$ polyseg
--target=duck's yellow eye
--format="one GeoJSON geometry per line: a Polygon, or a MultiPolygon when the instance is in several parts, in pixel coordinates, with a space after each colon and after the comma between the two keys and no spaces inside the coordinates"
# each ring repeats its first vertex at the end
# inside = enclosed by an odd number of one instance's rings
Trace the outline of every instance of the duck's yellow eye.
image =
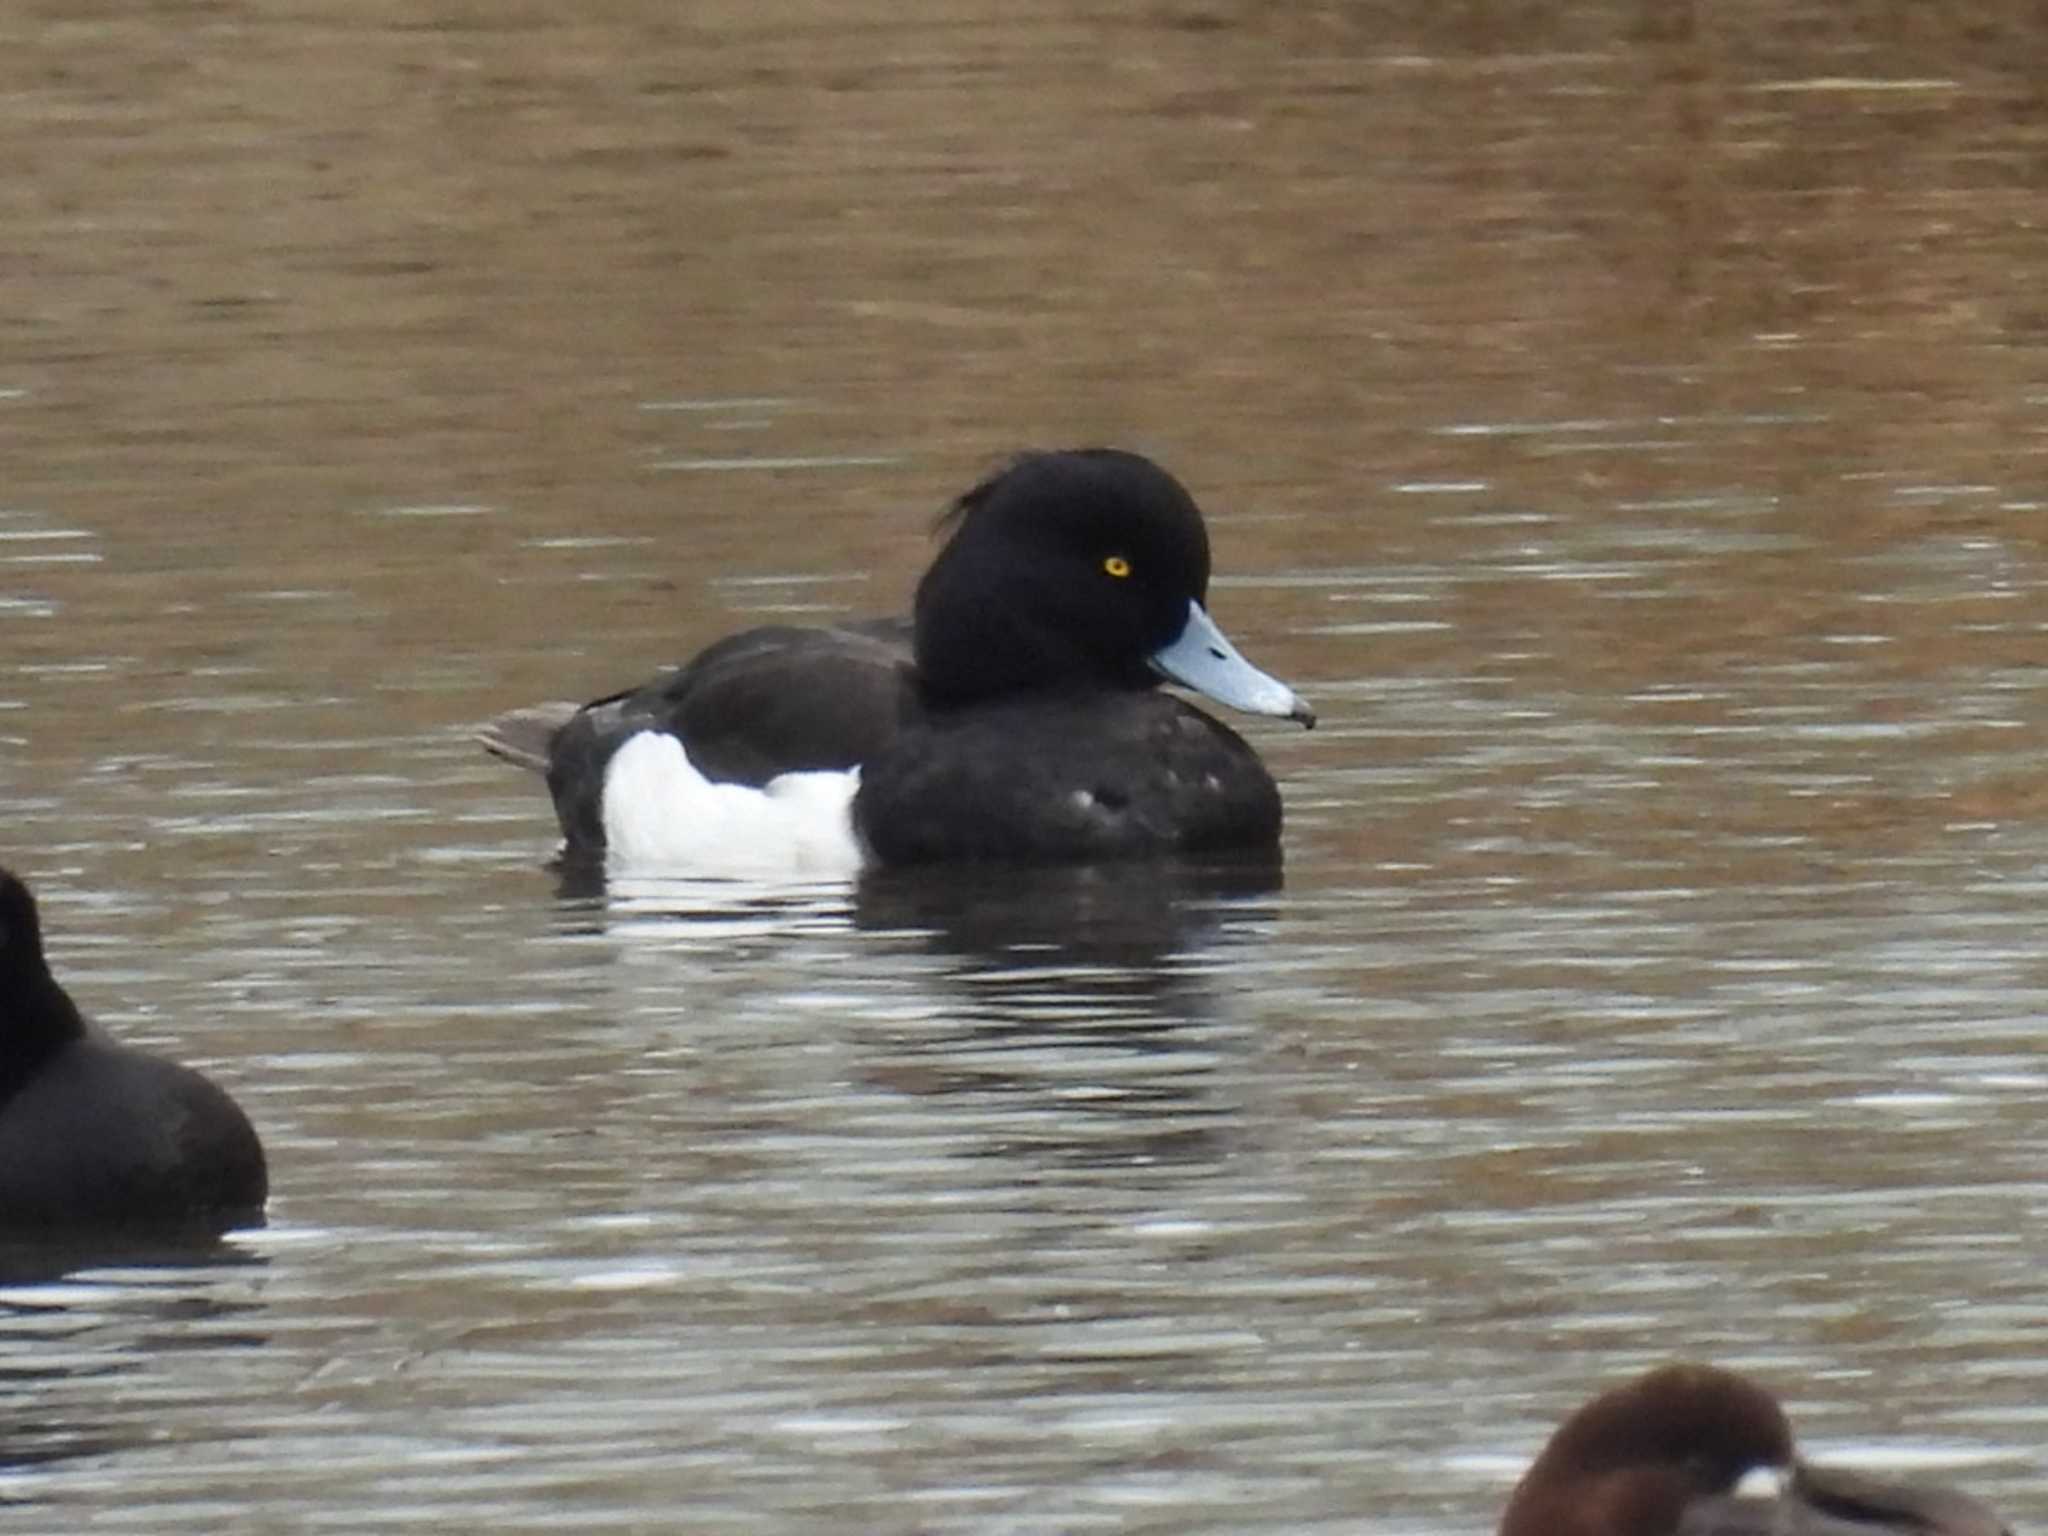
{"type": "Polygon", "coordinates": [[[1113,578],[1122,579],[1130,576],[1132,567],[1127,559],[1119,555],[1111,555],[1104,560],[1103,567],[1104,571],[1113,578]]]}

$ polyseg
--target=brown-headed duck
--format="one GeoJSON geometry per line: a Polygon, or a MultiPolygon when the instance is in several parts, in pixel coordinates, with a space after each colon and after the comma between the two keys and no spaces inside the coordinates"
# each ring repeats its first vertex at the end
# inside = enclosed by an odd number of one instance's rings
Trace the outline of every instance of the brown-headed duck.
{"type": "Polygon", "coordinates": [[[1974,1499],[1946,1488],[1890,1482],[1846,1470],[1815,1467],[1797,1458],[1790,1424],[1777,1401],[1759,1384],[1726,1370],[1699,1364],[1671,1364],[1601,1394],[1566,1419],[1516,1486],[1499,1527],[1499,1536],[2011,1536],[1998,1518],[1974,1499]]]}

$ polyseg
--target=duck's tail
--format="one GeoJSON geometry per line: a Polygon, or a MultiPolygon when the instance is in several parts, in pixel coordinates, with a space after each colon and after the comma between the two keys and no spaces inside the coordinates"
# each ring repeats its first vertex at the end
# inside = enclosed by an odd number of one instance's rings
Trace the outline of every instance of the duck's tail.
{"type": "Polygon", "coordinates": [[[496,717],[475,730],[474,737],[489,753],[523,768],[540,773],[547,772],[550,761],[550,745],[555,734],[577,713],[580,706],[564,702],[550,702],[509,711],[496,717]]]}

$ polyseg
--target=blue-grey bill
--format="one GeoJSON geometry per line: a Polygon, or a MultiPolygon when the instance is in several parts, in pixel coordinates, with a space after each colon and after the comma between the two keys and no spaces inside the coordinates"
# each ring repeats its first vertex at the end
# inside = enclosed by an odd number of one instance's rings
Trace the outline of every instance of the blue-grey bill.
{"type": "Polygon", "coordinates": [[[1246,712],[1290,718],[1313,728],[1316,714],[1293,690],[1245,660],[1197,601],[1190,601],[1187,623],[1179,637],[1150,657],[1151,666],[1164,677],[1228,707],[1246,712]]]}

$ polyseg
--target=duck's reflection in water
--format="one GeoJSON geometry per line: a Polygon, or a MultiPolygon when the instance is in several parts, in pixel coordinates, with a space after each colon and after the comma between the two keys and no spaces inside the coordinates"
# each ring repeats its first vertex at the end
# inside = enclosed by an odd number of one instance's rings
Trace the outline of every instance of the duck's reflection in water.
{"type": "Polygon", "coordinates": [[[932,949],[1023,973],[1063,965],[1125,971],[1132,979],[1164,974],[1174,961],[1204,947],[1233,915],[1247,916],[1247,902],[1279,892],[1283,868],[1276,856],[1212,862],[1152,860],[1061,866],[968,865],[871,872],[858,885],[854,919],[865,931],[912,930],[928,935],[932,949]]]}
{"type": "Polygon", "coordinates": [[[104,1384],[113,1378],[137,1378],[155,1361],[172,1354],[257,1349],[270,1343],[269,1335],[247,1325],[259,1310],[244,1284],[223,1285],[230,1272],[262,1267],[268,1262],[230,1239],[73,1232],[57,1235],[0,1237],[0,1505],[36,1502],[38,1469],[151,1445],[160,1432],[143,1414],[125,1423],[115,1408],[97,1420],[81,1417],[68,1407],[80,1390],[114,1403],[123,1393],[104,1384]],[[67,1394],[66,1383],[90,1383],[67,1394]]]}
{"type": "Polygon", "coordinates": [[[0,1232],[0,1296],[34,1295],[25,1288],[51,1284],[87,1272],[134,1272],[172,1279],[182,1272],[204,1272],[264,1265],[268,1261],[233,1234],[108,1230],[83,1228],[32,1232],[0,1232]]]}
{"type": "Polygon", "coordinates": [[[863,931],[915,935],[926,951],[947,961],[942,976],[954,1005],[876,1040],[868,1080],[904,1093],[950,1097],[985,1109],[1003,1129],[979,1142],[983,1156],[1030,1156],[1070,1167],[1210,1163],[1224,1155],[1234,1123],[1234,1095],[1220,1090],[1218,1069],[1241,1038],[1218,1003],[1214,983],[1233,946],[1271,913],[1264,899],[1280,888],[1278,860],[1214,864],[1151,862],[1051,868],[977,868],[877,873],[860,883],[854,918],[863,931]]]}
{"type": "Polygon", "coordinates": [[[808,1105],[813,1126],[913,1098],[951,1125],[950,1156],[1031,1154],[1066,1165],[1200,1163],[1223,1156],[1236,1095],[1220,1088],[1219,1068],[1242,1056],[1247,1034],[1221,1000],[1233,957],[1269,923],[1283,874],[1277,856],[1223,861],[1148,861],[1068,866],[953,866],[871,872],[854,886],[762,887],[736,881],[595,879],[588,871],[562,871],[563,929],[577,935],[601,929],[636,975],[641,1022],[690,1003],[684,1029],[701,1049],[741,1040],[763,1061],[795,1031],[824,1027],[854,1048],[853,1081],[808,1105]]]}

